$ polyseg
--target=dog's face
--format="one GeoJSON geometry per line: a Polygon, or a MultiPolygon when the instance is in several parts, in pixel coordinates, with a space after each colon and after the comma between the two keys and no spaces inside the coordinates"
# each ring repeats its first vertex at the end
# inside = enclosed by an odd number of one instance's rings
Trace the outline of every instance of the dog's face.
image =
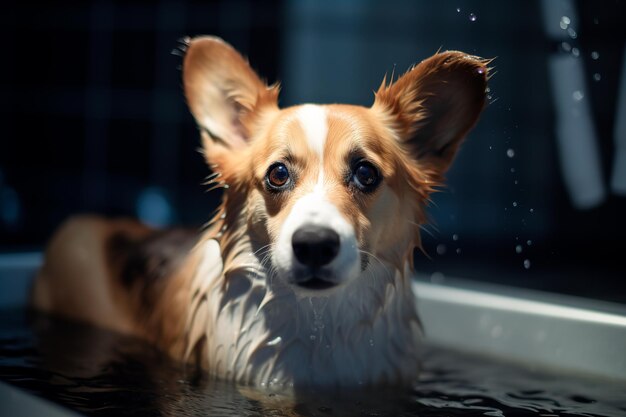
{"type": "Polygon", "coordinates": [[[424,220],[423,208],[433,187],[439,185],[463,138],[475,123],[484,105],[487,71],[484,61],[458,52],[440,53],[421,63],[390,85],[383,81],[372,108],[346,105],[305,105],[282,109],[277,106],[278,88],[264,85],[241,56],[227,44],[217,38],[198,38],[189,43],[184,65],[184,83],[188,103],[201,128],[206,158],[229,187],[227,203],[245,215],[245,227],[256,242],[260,254],[280,281],[303,293],[327,292],[358,279],[373,264],[382,261],[401,269],[419,240],[419,226],[424,220]]]}

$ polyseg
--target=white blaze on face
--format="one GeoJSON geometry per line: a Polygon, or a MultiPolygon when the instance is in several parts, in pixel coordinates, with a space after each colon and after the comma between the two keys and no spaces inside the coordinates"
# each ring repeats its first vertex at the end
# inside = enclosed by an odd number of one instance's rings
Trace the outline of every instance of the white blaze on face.
{"type": "Polygon", "coordinates": [[[353,227],[327,197],[324,185],[324,150],[328,133],[328,126],[327,113],[325,107],[314,105],[304,105],[297,110],[297,118],[307,140],[309,146],[318,157],[318,173],[316,184],[311,192],[303,196],[295,203],[281,228],[278,238],[277,244],[272,256],[277,272],[285,279],[289,279],[295,267],[299,264],[293,253],[292,246],[292,237],[294,232],[304,225],[316,225],[333,229],[340,237],[340,250],[337,256],[326,268],[332,272],[332,280],[338,283],[345,282],[359,275],[360,271],[360,257],[353,227]]]}

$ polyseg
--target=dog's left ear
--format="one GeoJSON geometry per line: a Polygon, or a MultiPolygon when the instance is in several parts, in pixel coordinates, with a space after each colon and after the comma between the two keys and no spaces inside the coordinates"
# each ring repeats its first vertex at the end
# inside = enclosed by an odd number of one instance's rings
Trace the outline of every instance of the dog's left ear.
{"type": "Polygon", "coordinates": [[[450,51],[434,55],[418,64],[389,86],[385,80],[377,92],[373,109],[382,115],[384,123],[392,129],[405,149],[418,161],[418,165],[430,174],[433,180],[439,181],[452,161],[464,137],[476,123],[485,105],[488,67],[488,61],[456,51],[450,51]]]}
{"type": "Polygon", "coordinates": [[[208,163],[217,166],[219,170],[228,169],[229,161],[248,144],[251,134],[250,130],[255,115],[266,109],[277,109],[278,87],[266,85],[251,68],[248,63],[231,45],[216,37],[206,36],[189,40],[183,64],[183,79],[185,94],[188,105],[202,132],[204,152],[208,163]]]}

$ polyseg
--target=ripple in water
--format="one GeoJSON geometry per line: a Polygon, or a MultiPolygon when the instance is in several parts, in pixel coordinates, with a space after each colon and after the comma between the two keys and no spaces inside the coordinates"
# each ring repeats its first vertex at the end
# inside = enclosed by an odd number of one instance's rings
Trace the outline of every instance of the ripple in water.
{"type": "Polygon", "coordinates": [[[626,416],[626,385],[545,373],[440,349],[427,348],[424,353],[422,374],[411,389],[377,390],[373,392],[306,391],[290,398],[278,392],[263,391],[215,381],[206,375],[174,362],[141,341],[91,327],[66,322],[39,315],[27,318],[24,311],[0,312],[0,379],[86,415],[147,416],[197,416],[202,415],[239,416],[462,416],[626,416]]]}

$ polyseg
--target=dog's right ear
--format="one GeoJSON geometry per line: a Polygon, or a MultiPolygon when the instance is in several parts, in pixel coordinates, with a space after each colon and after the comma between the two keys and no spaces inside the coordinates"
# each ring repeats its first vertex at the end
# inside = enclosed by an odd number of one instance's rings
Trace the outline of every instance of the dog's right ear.
{"type": "Polygon", "coordinates": [[[254,116],[264,110],[277,109],[278,86],[268,87],[250,67],[247,61],[231,46],[218,37],[196,37],[188,43],[183,65],[183,80],[186,99],[189,107],[202,132],[204,152],[207,162],[221,171],[225,169],[231,156],[246,147],[250,137],[254,116]]]}

